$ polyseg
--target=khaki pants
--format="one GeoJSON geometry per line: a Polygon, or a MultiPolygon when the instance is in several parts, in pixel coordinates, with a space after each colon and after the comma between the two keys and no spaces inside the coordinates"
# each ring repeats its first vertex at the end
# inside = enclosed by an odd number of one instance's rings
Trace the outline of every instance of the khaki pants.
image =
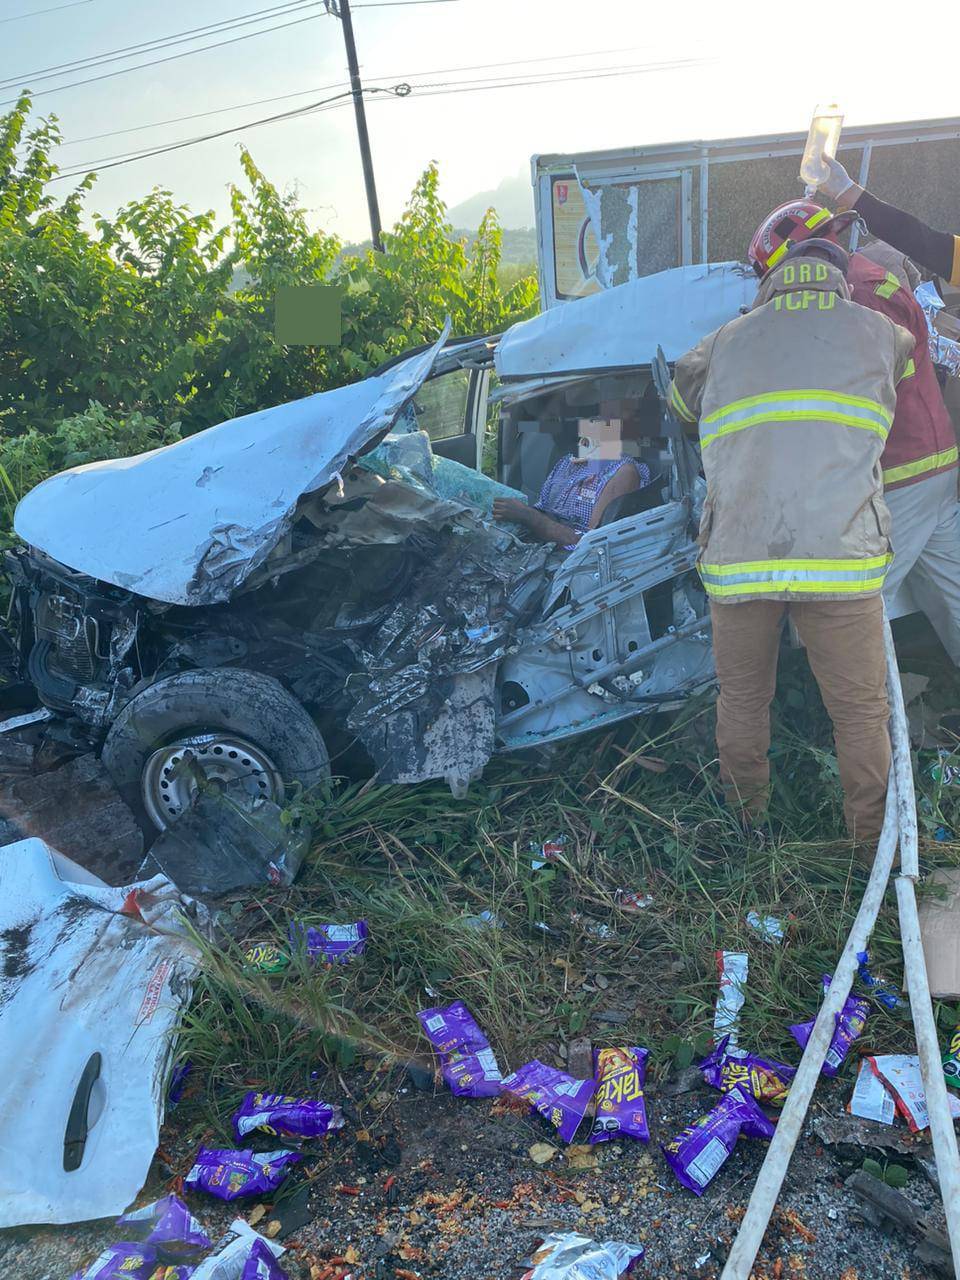
{"type": "Polygon", "coordinates": [[[730,802],[755,817],[766,809],[769,787],[770,704],[775,692],[780,635],[787,609],[807,650],[808,658],[833,724],[848,833],[860,842],[874,841],[882,826],[891,753],[888,729],[889,711],[886,690],[880,595],[849,600],[793,602],[763,601],[711,604],[714,650],[720,689],[717,708],[717,734],[721,779],[730,802]]]}

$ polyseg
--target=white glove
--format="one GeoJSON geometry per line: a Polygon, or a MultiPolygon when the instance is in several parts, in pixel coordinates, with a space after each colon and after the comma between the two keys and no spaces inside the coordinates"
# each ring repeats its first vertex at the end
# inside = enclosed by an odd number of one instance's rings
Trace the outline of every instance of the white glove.
{"type": "Polygon", "coordinates": [[[828,170],[828,176],[818,185],[818,191],[827,197],[836,201],[855,184],[843,166],[838,160],[823,155],[822,159],[828,170]]]}

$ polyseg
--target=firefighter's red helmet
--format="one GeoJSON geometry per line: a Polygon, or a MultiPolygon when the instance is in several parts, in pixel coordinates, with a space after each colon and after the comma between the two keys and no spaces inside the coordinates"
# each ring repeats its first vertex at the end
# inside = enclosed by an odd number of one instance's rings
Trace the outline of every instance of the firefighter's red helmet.
{"type": "Polygon", "coordinates": [[[808,200],[794,200],[778,206],[762,221],[753,236],[748,252],[748,259],[757,274],[762,277],[785,258],[791,247],[811,238],[833,238],[856,220],[858,215],[853,211],[834,214],[829,210],[808,200]]]}

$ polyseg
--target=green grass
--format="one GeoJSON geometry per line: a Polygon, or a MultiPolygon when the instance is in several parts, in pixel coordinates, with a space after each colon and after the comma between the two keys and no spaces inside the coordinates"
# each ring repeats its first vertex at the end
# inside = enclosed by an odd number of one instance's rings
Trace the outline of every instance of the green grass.
{"type": "MultiPolygon", "coordinates": [[[[650,718],[561,747],[548,761],[527,754],[495,759],[464,801],[453,799],[442,783],[387,788],[340,784],[305,797],[301,807],[314,819],[317,844],[294,889],[244,904],[234,922],[235,944],[210,950],[183,1032],[181,1052],[197,1064],[206,1121],[221,1122],[245,1088],[309,1091],[311,1071],[372,1059],[389,1064],[426,1051],[414,1013],[430,1004],[463,998],[491,1039],[502,1064],[515,1067],[536,1054],[560,1066],[559,1047],[582,1030],[597,1043],[639,1043],[652,1049],[655,1075],[686,1059],[709,1039],[717,986],[715,950],[747,950],[751,976],[742,1018],[742,1045],[796,1063],[800,1053],[785,1028],[816,1013],[822,973],[832,971],[857,908],[865,878],[841,832],[840,794],[825,716],[801,656],[787,654],[774,716],[774,840],[763,849],[749,844],[719,800],[713,751],[713,710],[709,699],[691,705],[678,719],[650,718]],[[347,921],[367,918],[371,940],[363,959],[331,970],[310,969],[299,959],[277,979],[243,973],[241,952],[251,941],[285,942],[290,920],[347,921]],[[758,938],[744,922],[750,909],[789,920],[788,941],[776,947],[758,938]],[[530,847],[561,834],[567,838],[560,864],[533,872],[530,847]],[[624,913],[615,896],[620,888],[653,894],[654,905],[641,913],[624,913]],[[472,929],[464,917],[492,909],[503,928],[472,929]],[[596,1015],[613,1008],[627,1016],[623,1024],[598,1023],[596,1015]],[[607,939],[591,931],[601,923],[615,932],[607,939]]],[[[879,919],[871,949],[875,971],[898,983],[903,975],[893,893],[879,919]]],[[[863,1041],[878,1050],[912,1046],[910,1018],[876,1008],[863,1041]]],[[[923,779],[922,834],[942,823],[960,829],[960,791],[943,791],[923,779]]],[[[926,864],[960,862],[960,845],[938,844],[922,835],[926,864]]]]}

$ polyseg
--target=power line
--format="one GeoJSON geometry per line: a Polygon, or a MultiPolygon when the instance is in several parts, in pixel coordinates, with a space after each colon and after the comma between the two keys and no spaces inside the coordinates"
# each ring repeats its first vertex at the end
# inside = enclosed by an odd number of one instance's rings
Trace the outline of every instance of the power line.
{"type": "MultiPolygon", "coordinates": [[[[59,145],[63,148],[172,124],[187,122],[233,111],[274,103],[342,87],[346,82],[339,82],[254,100],[248,100],[226,106],[106,132],[63,141],[59,145]]],[[[648,46],[627,46],[614,49],[588,50],[565,54],[559,54],[486,63],[437,68],[405,73],[408,83],[422,76],[497,69],[514,66],[532,66],[540,63],[565,61],[572,58],[601,56],[631,52],[648,46]]],[[[404,78],[396,74],[366,77],[367,84],[377,84],[385,81],[396,83],[404,78]]],[[[606,70],[599,66],[598,71],[606,70]]]]}
{"type": "MultiPolygon", "coordinates": [[[[663,63],[642,64],[614,69],[574,69],[570,71],[543,73],[541,78],[514,79],[504,82],[504,77],[486,81],[442,82],[419,85],[398,84],[391,89],[373,86],[364,89],[365,94],[381,94],[392,99],[409,96],[407,92],[397,93],[399,89],[412,90],[413,95],[422,97],[495,90],[518,87],[546,87],[559,83],[642,74],[664,70],[688,69],[717,59],[689,59],[663,63]],[[425,90],[417,95],[417,89],[425,90]]],[[[178,150],[266,124],[299,118],[318,111],[336,109],[332,104],[345,106],[354,93],[348,90],[330,98],[285,112],[212,133],[153,148],[123,153],[88,162],[56,175],[50,181],[64,180],[117,167],[143,159],[178,150]]]]}
{"type": "Polygon", "coordinates": [[[3,24],[32,18],[65,9],[91,3],[93,0],[70,0],[69,3],[63,4],[10,17],[0,19],[0,24],[3,24]]]}
{"type": "Polygon", "coordinates": [[[0,89],[16,84],[46,79],[68,72],[89,70],[113,61],[124,60],[142,53],[154,53],[164,48],[209,35],[217,34],[261,21],[265,18],[283,12],[285,17],[298,8],[316,5],[320,0],[285,0],[281,4],[228,19],[130,45],[28,72],[9,76],[0,81],[0,89]]]}
{"type": "MultiPolygon", "coordinates": [[[[290,22],[278,24],[207,45],[129,67],[107,72],[97,76],[41,90],[32,96],[37,97],[97,82],[132,72],[145,69],[214,49],[231,45],[244,40],[325,17],[325,11],[308,15],[290,22]]],[[[0,107],[18,102],[17,97],[0,102],[0,107]]]]}

